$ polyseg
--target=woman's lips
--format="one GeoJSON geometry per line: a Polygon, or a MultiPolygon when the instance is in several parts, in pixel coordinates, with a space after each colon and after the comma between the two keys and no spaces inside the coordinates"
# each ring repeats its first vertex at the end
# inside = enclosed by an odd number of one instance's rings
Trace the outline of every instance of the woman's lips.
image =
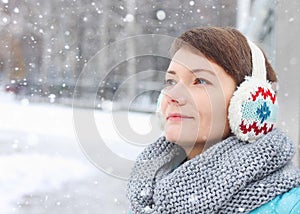
{"type": "Polygon", "coordinates": [[[188,116],[176,113],[172,113],[174,114],[169,114],[166,118],[167,121],[181,121],[185,119],[193,119],[193,117],[188,116]]]}

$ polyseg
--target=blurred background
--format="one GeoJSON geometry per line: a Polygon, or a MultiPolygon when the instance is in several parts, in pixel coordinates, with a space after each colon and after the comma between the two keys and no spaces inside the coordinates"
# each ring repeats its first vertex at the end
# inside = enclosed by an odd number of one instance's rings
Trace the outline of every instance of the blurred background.
{"type": "MultiPolygon", "coordinates": [[[[223,0],[159,1],[129,0],[125,1],[95,0],[0,0],[0,181],[0,213],[127,213],[128,206],[125,196],[126,181],[115,178],[99,170],[89,162],[80,149],[73,126],[72,107],[84,109],[97,109],[95,116],[100,123],[105,124],[107,129],[114,129],[114,125],[109,122],[108,115],[114,103],[120,112],[127,110],[128,99],[134,97],[129,108],[131,113],[133,126],[140,127],[149,121],[149,116],[154,114],[159,89],[164,77],[158,73],[145,77],[137,74],[134,84],[124,86],[122,96],[114,96],[125,80],[134,74],[146,71],[163,71],[168,67],[169,59],[157,56],[141,56],[122,61],[107,73],[106,65],[109,55],[97,64],[96,75],[104,79],[98,84],[93,76],[88,76],[77,82],[84,67],[97,52],[111,44],[129,37],[144,34],[160,34],[176,37],[188,29],[201,26],[231,26],[237,28],[261,46],[265,51],[277,73],[279,79],[278,92],[280,108],[280,117],[277,125],[287,132],[295,142],[296,148],[295,163],[300,167],[299,148],[299,79],[300,49],[299,36],[300,2],[296,0],[223,0]],[[97,92],[95,97],[94,88],[97,84],[97,92]]],[[[112,149],[121,150],[134,158],[141,149],[126,151],[126,145],[118,145],[123,142],[121,137],[106,136],[113,142],[112,149]]],[[[136,52],[138,45],[130,42],[128,48],[121,54],[130,56],[136,52]]]]}

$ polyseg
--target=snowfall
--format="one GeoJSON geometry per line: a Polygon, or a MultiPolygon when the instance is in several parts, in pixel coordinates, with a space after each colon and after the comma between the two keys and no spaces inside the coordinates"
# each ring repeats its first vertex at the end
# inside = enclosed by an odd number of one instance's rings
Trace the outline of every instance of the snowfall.
{"type": "MultiPolygon", "coordinates": [[[[128,213],[128,203],[126,199],[126,177],[125,179],[101,169],[89,156],[88,152],[84,151],[80,141],[77,136],[78,129],[74,129],[74,111],[73,107],[51,104],[43,104],[31,103],[26,99],[16,100],[13,94],[1,93],[0,98],[0,194],[0,213],[65,213],[81,213],[128,213]]],[[[111,111],[96,110],[93,115],[98,130],[107,147],[117,156],[133,162],[137,155],[144,147],[140,145],[128,144],[117,129],[111,117],[111,111]]],[[[143,113],[125,112],[132,130],[145,137],[152,129],[150,120],[154,115],[143,113]]],[[[80,111],[89,111],[87,108],[80,111]]]]}

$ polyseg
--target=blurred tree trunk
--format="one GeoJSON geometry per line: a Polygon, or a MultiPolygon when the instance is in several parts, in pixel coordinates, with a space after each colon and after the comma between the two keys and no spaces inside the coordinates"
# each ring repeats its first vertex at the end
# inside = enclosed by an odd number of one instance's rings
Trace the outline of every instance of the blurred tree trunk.
{"type": "Polygon", "coordinates": [[[10,38],[11,42],[10,61],[9,71],[10,69],[9,78],[12,80],[22,80],[26,78],[25,66],[23,52],[22,54],[22,49],[21,42],[16,38],[12,37],[10,38]]]}
{"type": "Polygon", "coordinates": [[[126,52],[127,54],[127,70],[128,76],[126,76],[130,79],[130,83],[127,83],[128,87],[128,97],[129,99],[133,99],[136,95],[137,91],[136,71],[135,58],[129,59],[133,56],[135,56],[135,46],[134,39],[130,38],[132,36],[135,34],[136,19],[135,12],[136,3],[135,0],[128,0],[127,3],[127,10],[128,12],[126,16],[127,20],[126,19],[127,23],[125,23],[125,31],[127,34],[129,38],[127,42],[126,44],[127,46],[126,52]],[[133,20],[129,20],[132,18],[133,16],[133,20]]]}

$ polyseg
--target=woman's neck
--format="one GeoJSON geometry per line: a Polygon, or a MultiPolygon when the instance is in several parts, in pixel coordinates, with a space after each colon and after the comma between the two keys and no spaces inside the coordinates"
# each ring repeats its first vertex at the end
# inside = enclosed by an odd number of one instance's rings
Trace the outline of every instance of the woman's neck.
{"type": "Polygon", "coordinates": [[[193,158],[202,153],[203,149],[204,149],[204,145],[200,144],[196,144],[192,149],[188,148],[190,149],[185,149],[187,155],[187,159],[189,160],[193,158]]]}

